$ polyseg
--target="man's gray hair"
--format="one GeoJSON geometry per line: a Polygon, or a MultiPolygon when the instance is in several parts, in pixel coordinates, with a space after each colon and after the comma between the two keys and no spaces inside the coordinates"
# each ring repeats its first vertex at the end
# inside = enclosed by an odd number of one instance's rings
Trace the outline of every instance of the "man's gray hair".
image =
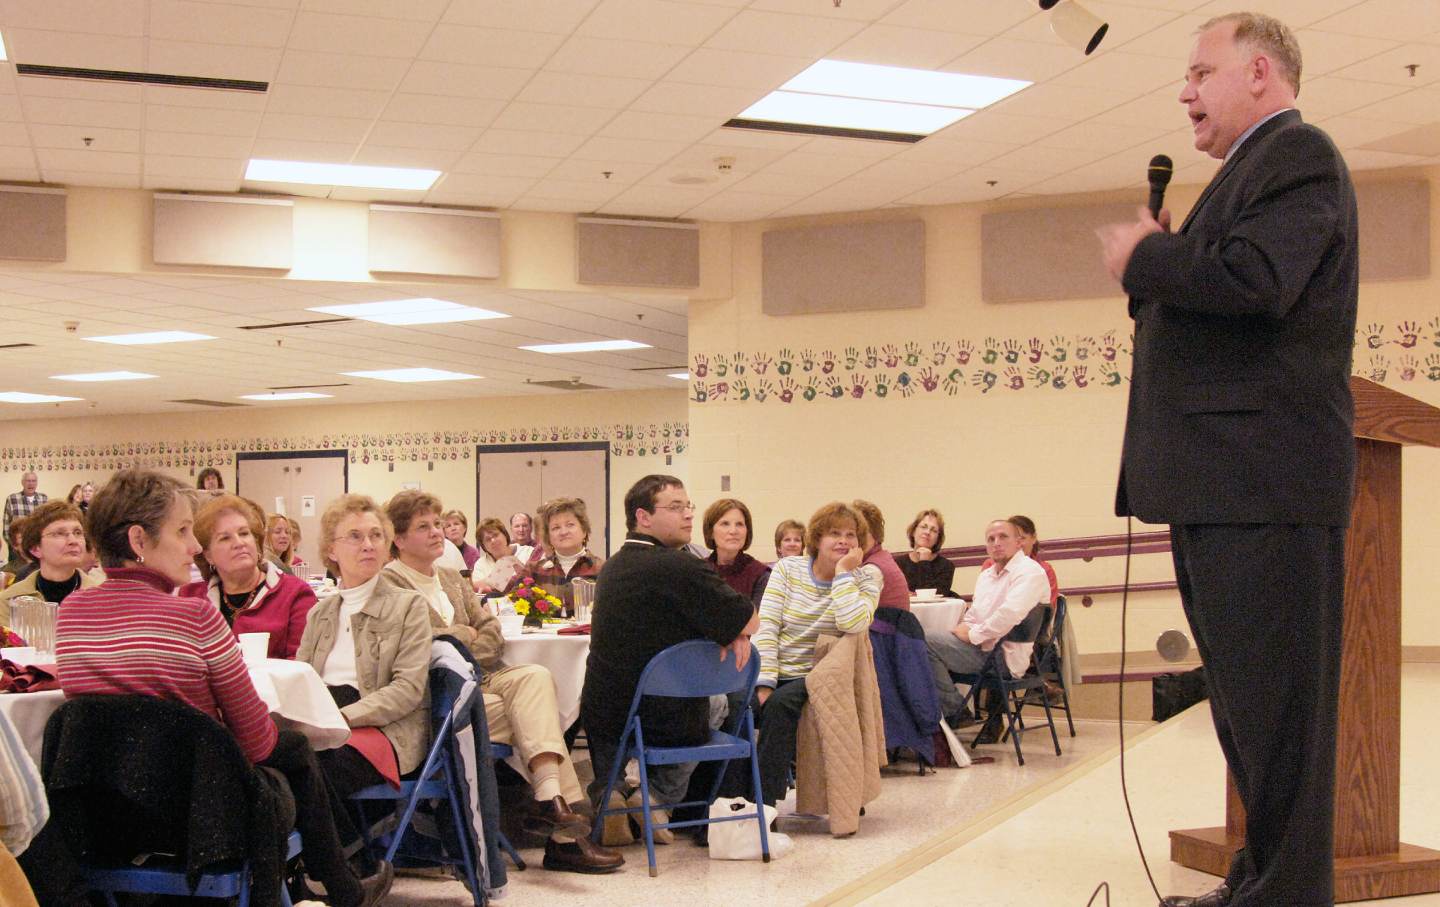
{"type": "Polygon", "coordinates": [[[1298,97],[1302,67],[1302,53],[1298,42],[1290,28],[1275,18],[1262,14],[1250,12],[1237,12],[1214,17],[1202,25],[1196,33],[1202,33],[1219,24],[1233,23],[1235,27],[1234,37],[1235,43],[1262,52],[1278,66],[1281,75],[1298,97]]]}

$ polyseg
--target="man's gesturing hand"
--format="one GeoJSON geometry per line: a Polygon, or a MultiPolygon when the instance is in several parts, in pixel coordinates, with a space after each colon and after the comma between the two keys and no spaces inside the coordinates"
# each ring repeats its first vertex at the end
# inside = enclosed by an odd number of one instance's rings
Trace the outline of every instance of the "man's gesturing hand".
{"type": "Polygon", "coordinates": [[[1123,281],[1124,274],[1134,250],[1141,240],[1154,233],[1169,231],[1170,215],[1168,209],[1161,211],[1159,221],[1151,216],[1147,208],[1142,206],[1138,210],[1136,222],[1128,224],[1112,224],[1101,227],[1096,232],[1102,244],[1103,259],[1108,272],[1118,282],[1123,281]]]}

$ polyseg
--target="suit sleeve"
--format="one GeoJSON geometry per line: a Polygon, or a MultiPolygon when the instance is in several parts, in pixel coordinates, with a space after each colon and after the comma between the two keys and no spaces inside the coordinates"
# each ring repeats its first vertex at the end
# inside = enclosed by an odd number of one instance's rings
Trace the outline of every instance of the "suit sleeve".
{"type": "Polygon", "coordinates": [[[1123,287],[1133,299],[1215,316],[1283,318],[1297,302],[1318,265],[1337,239],[1337,227],[1348,208],[1338,153],[1321,132],[1302,126],[1287,128],[1254,152],[1265,156],[1229,178],[1254,180],[1226,233],[1217,237],[1193,231],[1182,234],[1159,233],[1148,236],[1137,245],[1124,274],[1123,287]]]}

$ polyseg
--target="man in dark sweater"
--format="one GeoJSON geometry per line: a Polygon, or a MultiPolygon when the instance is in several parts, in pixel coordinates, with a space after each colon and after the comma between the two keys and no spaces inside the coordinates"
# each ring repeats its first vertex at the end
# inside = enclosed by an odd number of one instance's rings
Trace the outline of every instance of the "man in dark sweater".
{"type": "MultiPolygon", "coordinates": [[[[679,478],[652,474],[639,480],[625,495],[627,537],[620,550],[605,563],[598,577],[591,643],[581,701],[581,721],[587,733],[595,778],[588,791],[595,802],[603,793],[640,675],[653,656],[671,645],[694,639],[707,639],[727,648],[720,654],[743,670],[751,653],[750,637],[758,628],[758,618],[750,601],[729,587],[708,564],[683,550],[691,537],[694,509],[679,478]]],[[[697,745],[709,736],[709,700],[650,697],[642,703],[640,714],[647,745],[672,746],[697,745]]],[[[648,770],[653,802],[664,804],[682,800],[694,763],[682,766],[654,766],[648,770]]]]}

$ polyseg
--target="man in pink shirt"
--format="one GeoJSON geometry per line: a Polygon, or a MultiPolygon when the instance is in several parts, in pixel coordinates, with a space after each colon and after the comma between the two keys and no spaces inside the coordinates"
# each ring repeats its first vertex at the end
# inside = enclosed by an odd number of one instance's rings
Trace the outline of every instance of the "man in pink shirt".
{"type": "MultiPolygon", "coordinates": [[[[977,673],[994,647],[1039,604],[1049,601],[1049,582],[1044,570],[1020,549],[1020,528],[1005,520],[996,520],[987,525],[985,536],[987,552],[994,564],[977,577],[972,603],[955,627],[946,632],[931,632],[926,635],[927,648],[944,718],[953,726],[958,726],[964,718],[964,698],[957,690],[950,673],[977,673]]],[[[1012,675],[1019,676],[1028,670],[1033,643],[1003,642],[1005,661],[1012,675]]]]}

